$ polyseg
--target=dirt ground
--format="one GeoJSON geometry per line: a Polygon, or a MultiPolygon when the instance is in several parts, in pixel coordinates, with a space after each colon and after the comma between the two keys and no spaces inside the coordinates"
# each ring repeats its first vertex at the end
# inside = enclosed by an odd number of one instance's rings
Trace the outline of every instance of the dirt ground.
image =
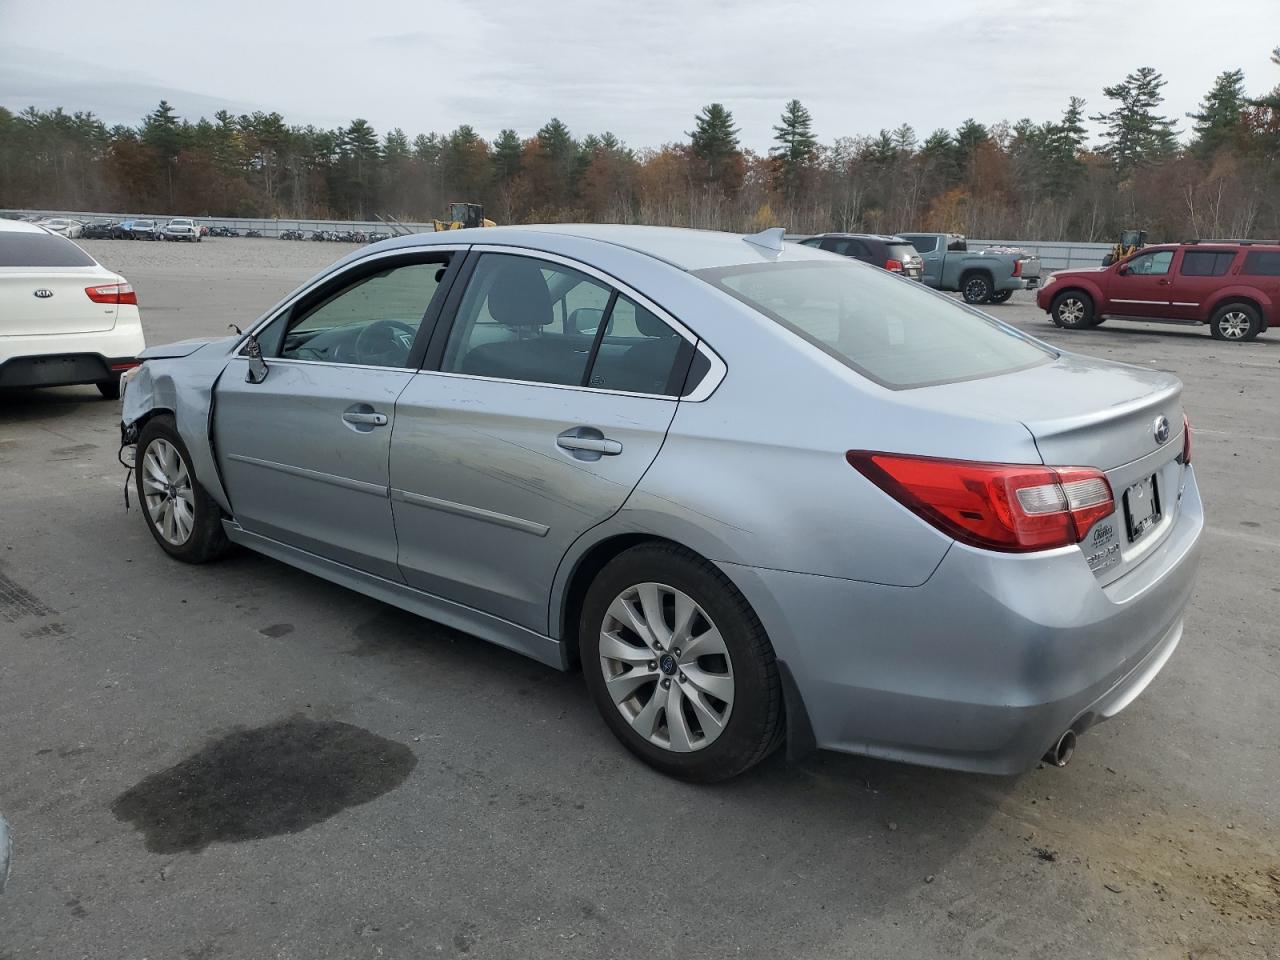
{"type": "MultiPolygon", "coordinates": [[[[116,462],[118,408],[89,387],[0,395],[0,809],[14,827],[15,871],[0,901],[0,960],[37,958],[732,957],[1280,958],[1280,506],[1280,331],[1243,346],[1214,342],[1203,329],[1113,322],[1082,334],[1052,329],[1024,293],[991,313],[1067,349],[1171,371],[1182,378],[1195,431],[1194,462],[1209,516],[1202,573],[1181,646],[1153,685],[1120,716],[1083,736],[1071,765],[1008,779],[961,775],[838,755],[818,755],[791,766],[780,755],[731,784],[699,788],[665,779],[631,759],[600,724],[580,681],[246,552],[202,569],[167,561],[123,499],[124,471],[116,462]]],[[[229,323],[244,325],[351,246],[327,243],[217,238],[198,244],[85,242],[86,249],[135,283],[149,342],[222,334],[229,323]]]]}

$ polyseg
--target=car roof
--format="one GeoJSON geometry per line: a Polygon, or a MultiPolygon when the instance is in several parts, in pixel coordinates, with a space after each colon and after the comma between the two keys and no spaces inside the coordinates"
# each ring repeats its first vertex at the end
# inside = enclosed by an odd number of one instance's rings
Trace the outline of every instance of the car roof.
{"type": "Polygon", "coordinates": [[[31,222],[11,220],[0,218],[0,232],[29,233],[44,233],[48,232],[41,227],[31,222]]]}
{"type": "Polygon", "coordinates": [[[693,271],[760,262],[829,259],[831,255],[796,243],[785,242],[780,253],[749,243],[743,234],[670,227],[608,224],[553,224],[522,226],[477,228],[410,235],[383,241],[384,249],[462,243],[538,246],[541,239],[554,236],[578,238],[621,247],[649,256],[686,271],[693,271]]]}

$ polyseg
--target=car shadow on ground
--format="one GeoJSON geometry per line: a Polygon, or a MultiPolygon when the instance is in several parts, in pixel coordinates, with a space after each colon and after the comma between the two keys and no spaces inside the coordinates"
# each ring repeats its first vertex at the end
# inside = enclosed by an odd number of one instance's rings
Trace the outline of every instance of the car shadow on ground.
{"type": "Polygon", "coordinates": [[[28,389],[0,388],[0,424],[8,422],[34,422],[44,419],[62,418],[81,411],[84,407],[101,409],[115,405],[118,410],[119,402],[104,400],[94,385],[28,389]]]}

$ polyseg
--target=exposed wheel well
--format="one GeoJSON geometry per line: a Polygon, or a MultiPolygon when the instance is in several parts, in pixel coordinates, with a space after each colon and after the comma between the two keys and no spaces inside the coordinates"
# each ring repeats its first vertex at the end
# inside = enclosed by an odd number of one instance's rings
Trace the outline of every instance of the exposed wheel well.
{"type": "Polygon", "coordinates": [[[565,648],[567,661],[576,664],[579,660],[579,622],[583,603],[591,584],[600,571],[612,560],[626,550],[644,543],[675,543],[667,539],[646,534],[624,534],[609,538],[594,546],[579,559],[564,593],[560,611],[561,641],[565,648]]]}
{"type": "Polygon", "coordinates": [[[133,422],[127,430],[135,442],[148,422],[157,416],[162,415],[176,416],[173,410],[161,407],[155,407],[146,411],[133,422]]]}
{"type": "Polygon", "coordinates": [[[975,275],[983,275],[993,282],[994,278],[993,272],[988,268],[971,267],[964,270],[960,277],[960,284],[963,285],[966,280],[975,275]]]}
{"type": "Polygon", "coordinates": [[[1208,312],[1208,318],[1210,322],[1216,312],[1226,306],[1233,304],[1241,304],[1252,308],[1257,312],[1262,324],[1262,331],[1268,328],[1266,314],[1260,303],[1249,297],[1235,294],[1229,295],[1214,303],[1208,312]]]}

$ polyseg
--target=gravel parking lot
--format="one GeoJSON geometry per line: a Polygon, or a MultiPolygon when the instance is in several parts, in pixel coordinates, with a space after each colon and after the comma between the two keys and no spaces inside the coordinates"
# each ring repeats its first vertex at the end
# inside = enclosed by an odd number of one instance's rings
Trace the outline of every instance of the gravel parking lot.
{"type": "MultiPolygon", "coordinates": [[[[1124,714],[1084,735],[1071,766],[1004,779],[960,775],[828,754],[790,765],[780,755],[733,783],[699,788],[664,779],[628,756],[599,721],[578,675],[565,675],[244,551],[203,569],[169,561],[124,502],[124,470],[116,462],[118,407],[87,386],[0,397],[0,808],[14,827],[15,871],[0,901],[0,960],[35,958],[696,957],[1280,957],[1280,508],[1280,331],[1243,346],[1214,342],[1203,328],[1111,323],[1081,334],[1051,328],[1025,293],[991,312],[1061,347],[1174,372],[1183,379],[1195,436],[1193,457],[1209,516],[1202,573],[1181,646],[1157,681],[1124,714]],[[306,802],[283,802],[297,781],[307,784],[306,802]]],[[[135,283],[149,342],[222,334],[231,321],[242,325],[351,246],[223,238],[196,244],[85,242],[91,253],[135,283]]]]}

